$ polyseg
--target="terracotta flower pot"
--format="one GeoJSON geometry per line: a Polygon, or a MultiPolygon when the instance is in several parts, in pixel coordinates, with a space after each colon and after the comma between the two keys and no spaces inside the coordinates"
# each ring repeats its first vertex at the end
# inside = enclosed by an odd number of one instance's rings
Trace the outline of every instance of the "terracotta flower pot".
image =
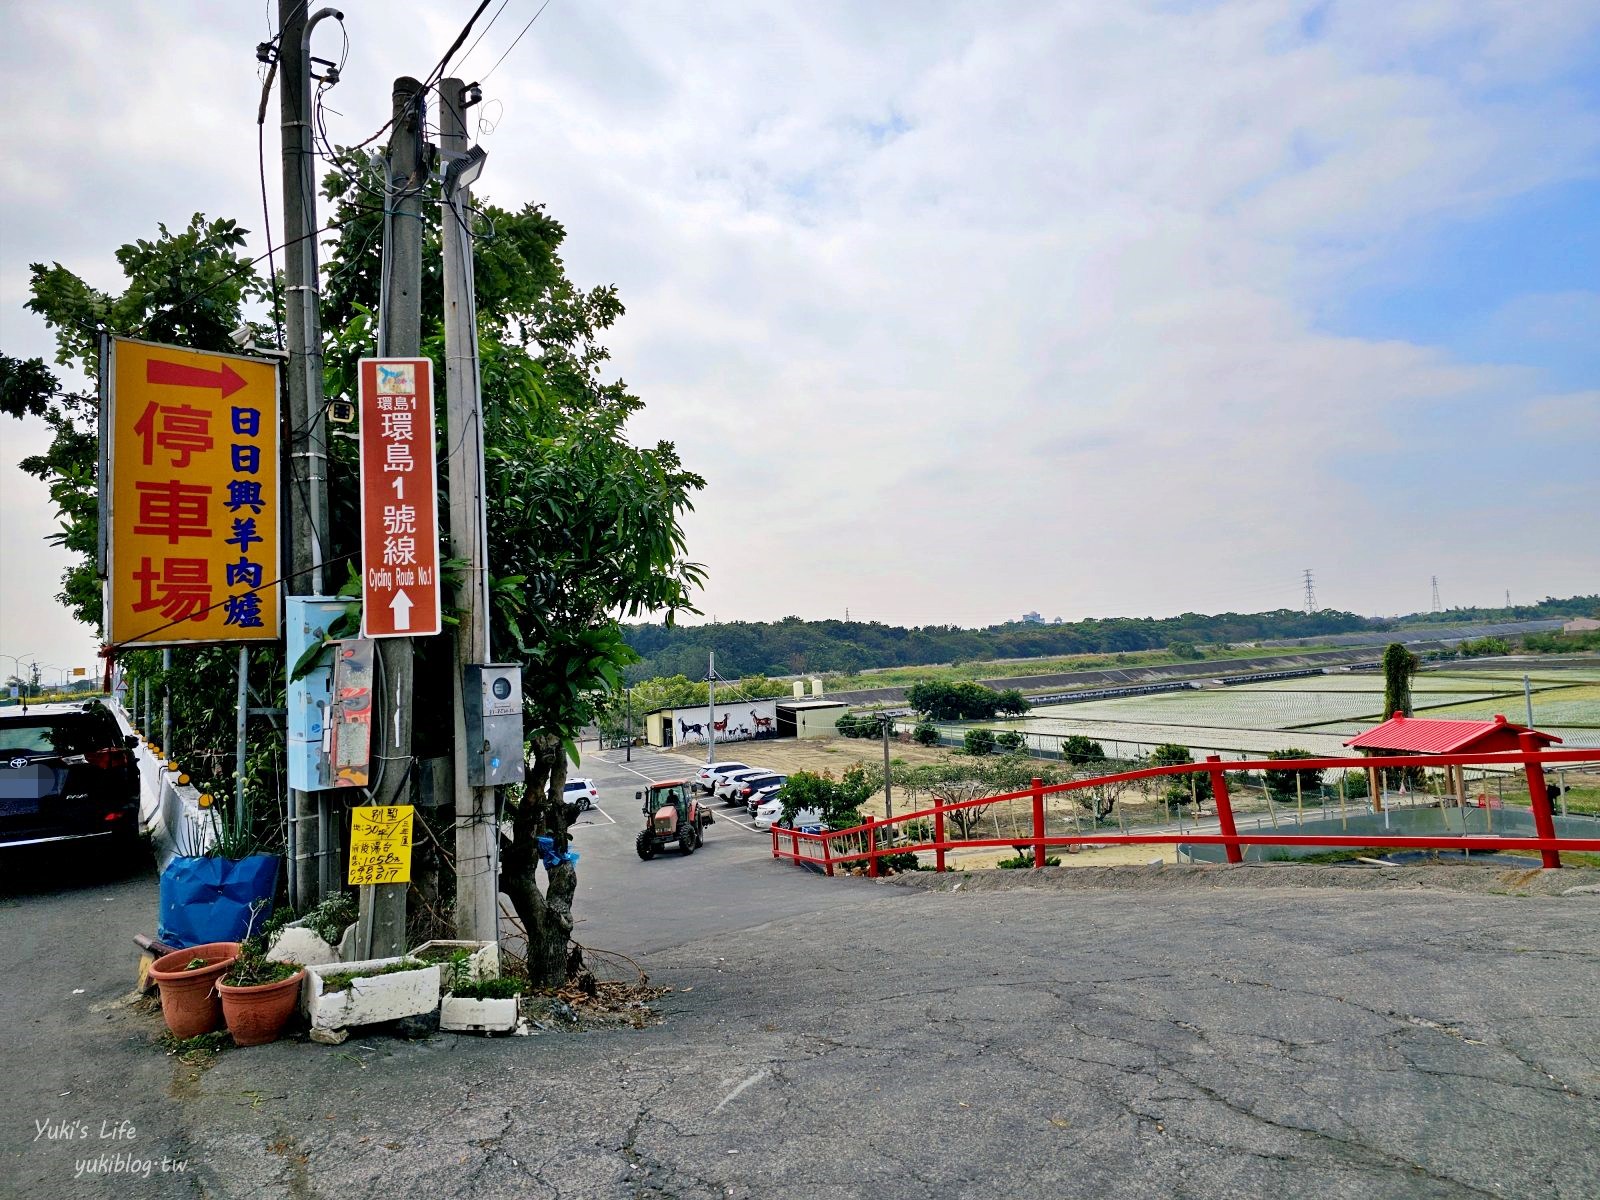
{"type": "Polygon", "coordinates": [[[175,1037],[185,1039],[216,1030],[223,1022],[216,984],[237,957],[240,949],[238,942],[218,942],[204,944],[176,951],[157,959],[150,969],[150,976],[159,986],[164,1020],[175,1037]],[[207,965],[186,971],[185,965],[197,958],[203,958],[207,965]]]}
{"type": "Polygon", "coordinates": [[[290,1016],[297,1006],[301,984],[306,973],[303,968],[286,979],[266,984],[239,986],[218,982],[222,1010],[228,1030],[239,1046],[265,1045],[277,1039],[290,1016]]]}

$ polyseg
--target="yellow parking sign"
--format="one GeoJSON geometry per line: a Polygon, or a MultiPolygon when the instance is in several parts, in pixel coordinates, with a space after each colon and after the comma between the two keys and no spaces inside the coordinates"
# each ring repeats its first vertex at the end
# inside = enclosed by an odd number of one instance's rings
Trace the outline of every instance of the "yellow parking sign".
{"type": "Polygon", "coordinates": [[[110,643],[118,646],[276,639],[280,632],[277,366],[272,361],[196,351],[118,338],[111,339],[106,419],[108,482],[107,618],[110,643]]]}

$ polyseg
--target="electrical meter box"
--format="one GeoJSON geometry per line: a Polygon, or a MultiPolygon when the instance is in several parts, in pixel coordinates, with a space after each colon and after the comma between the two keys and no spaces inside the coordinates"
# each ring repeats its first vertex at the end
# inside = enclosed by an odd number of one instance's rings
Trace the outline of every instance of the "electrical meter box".
{"type": "Polygon", "coordinates": [[[465,667],[463,694],[467,749],[466,753],[468,782],[472,787],[489,787],[519,782],[524,779],[523,706],[520,667],[513,664],[473,664],[465,667]]]}

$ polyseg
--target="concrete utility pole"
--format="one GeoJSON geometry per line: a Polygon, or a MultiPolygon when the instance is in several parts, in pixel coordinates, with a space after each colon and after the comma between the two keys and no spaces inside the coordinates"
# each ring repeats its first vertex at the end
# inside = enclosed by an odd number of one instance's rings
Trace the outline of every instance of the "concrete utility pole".
{"type": "Polygon", "coordinates": [[[441,159],[445,164],[446,205],[441,217],[447,411],[449,538],[452,556],[467,563],[453,597],[460,619],[455,638],[456,669],[453,677],[456,910],[457,937],[476,940],[498,940],[498,855],[495,788],[469,786],[463,685],[467,666],[490,662],[487,534],[483,432],[473,275],[473,247],[469,225],[470,183],[482,154],[469,158],[464,112],[468,102],[462,80],[452,78],[441,81],[439,122],[441,159]]]}
{"type": "Polygon", "coordinates": [[[880,717],[883,748],[884,765],[885,815],[887,820],[893,818],[890,748],[890,737],[894,719],[890,716],[885,715],[880,717]]]}
{"type": "MultiPolygon", "coordinates": [[[[320,418],[323,408],[315,160],[311,120],[310,38],[316,25],[326,18],[343,19],[336,9],[320,8],[308,21],[306,0],[279,0],[280,36],[278,46],[285,254],[285,319],[289,356],[286,372],[288,403],[280,442],[289,458],[284,491],[289,537],[289,595],[322,595],[323,532],[327,525],[325,429],[320,418]]],[[[332,840],[320,819],[329,812],[326,800],[308,792],[291,791],[289,841],[292,903],[303,908],[320,900],[332,869],[324,852],[315,873],[310,868],[313,844],[326,851],[332,840]]]]}
{"type": "MultiPolygon", "coordinates": [[[[383,267],[387,282],[380,328],[379,357],[416,357],[420,354],[421,320],[422,191],[427,181],[422,142],[426,115],[426,92],[421,82],[408,76],[395,80],[393,95],[393,127],[388,148],[386,191],[392,216],[383,267]]],[[[412,744],[413,643],[409,637],[378,638],[372,755],[379,767],[373,802],[379,806],[408,804],[413,793],[412,744]]],[[[362,887],[359,942],[369,957],[393,956],[405,952],[407,883],[362,887]]]]}

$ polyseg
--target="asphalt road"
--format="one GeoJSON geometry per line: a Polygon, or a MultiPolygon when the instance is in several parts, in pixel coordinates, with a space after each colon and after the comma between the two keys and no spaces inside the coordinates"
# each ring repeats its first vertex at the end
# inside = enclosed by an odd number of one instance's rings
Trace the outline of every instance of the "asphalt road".
{"type": "Polygon", "coordinates": [[[1056,891],[1024,878],[993,891],[952,875],[934,890],[818,876],[769,860],[766,840],[719,820],[704,851],[639,863],[631,847],[635,806],[623,772],[596,773],[609,816],[580,832],[582,940],[631,954],[672,991],[653,1027],[505,1039],[364,1037],[334,1049],[293,1041],[227,1053],[199,1072],[150,1046],[156,1020],[116,1004],[132,978],[130,935],[153,919],[153,874],[106,881],[62,871],[0,881],[0,943],[8,954],[0,1007],[7,1031],[6,1085],[0,1091],[0,1194],[21,1196],[940,1197],[1586,1197],[1600,1196],[1600,1046],[1593,1010],[1600,977],[1596,898],[1212,886],[1219,877],[1198,868],[1193,889],[1056,891]],[[150,1178],[75,1176],[80,1160],[119,1153],[153,1165],[150,1178]],[[182,1173],[160,1171],[162,1155],[187,1163],[182,1173]],[[76,1136],[36,1135],[41,1120],[76,1136]]]}

